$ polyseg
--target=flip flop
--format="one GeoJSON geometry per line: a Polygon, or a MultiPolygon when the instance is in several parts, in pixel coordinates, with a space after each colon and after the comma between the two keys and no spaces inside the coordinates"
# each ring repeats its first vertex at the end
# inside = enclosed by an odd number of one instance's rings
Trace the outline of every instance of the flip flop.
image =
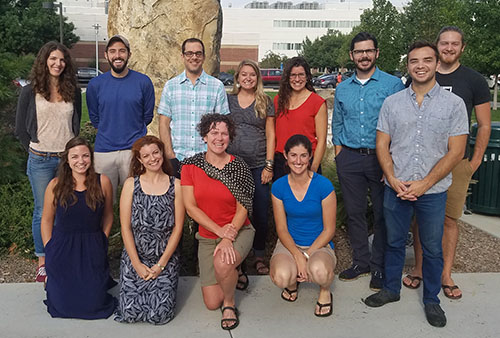
{"type": "Polygon", "coordinates": [[[420,286],[422,279],[422,277],[416,276],[414,276],[410,274],[404,276],[411,281],[410,284],[403,283],[405,282],[403,280],[402,284],[406,287],[412,289],[418,289],[420,286]],[[414,281],[418,281],[419,282],[415,285],[413,285],[414,281]]]}
{"type": "Polygon", "coordinates": [[[239,324],[239,312],[237,308],[235,307],[227,306],[222,308],[222,312],[223,314],[225,310],[230,310],[234,312],[235,318],[229,318],[221,319],[221,328],[224,330],[231,330],[236,328],[239,324]],[[234,322],[232,325],[224,326],[225,325],[223,324],[228,322],[234,322]]]}
{"type": "Polygon", "coordinates": [[[331,315],[333,311],[333,296],[331,292],[330,293],[330,297],[331,301],[328,303],[324,304],[317,302],[319,312],[314,311],[315,316],[320,317],[327,317],[331,315]],[[325,313],[321,313],[322,308],[327,307],[328,307],[329,305],[330,309],[329,311],[325,313]]]}
{"type": "Polygon", "coordinates": [[[289,288],[284,288],[281,294],[281,298],[288,302],[294,302],[297,300],[298,296],[298,290],[299,282],[297,282],[297,285],[295,289],[293,290],[287,289],[289,288]],[[288,298],[285,297],[285,291],[288,295],[288,298]],[[295,295],[293,294],[295,294],[296,295],[294,299],[291,298],[295,295]]]}
{"type": "Polygon", "coordinates": [[[461,294],[457,296],[453,295],[453,290],[457,290],[456,289],[460,290],[461,289],[457,286],[459,285],[444,285],[443,283],[442,287],[443,293],[447,298],[455,300],[462,298],[462,294],[461,294]],[[449,292],[448,294],[446,291],[447,289],[449,292]]]}
{"type": "Polygon", "coordinates": [[[254,267],[258,274],[261,275],[268,275],[269,273],[269,268],[263,260],[259,259],[257,259],[254,264],[254,267]]]}
{"type": "Polygon", "coordinates": [[[248,276],[245,272],[241,271],[238,275],[238,280],[236,285],[236,289],[242,291],[246,290],[248,288],[249,284],[249,280],[248,276]],[[243,281],[242,282],[241,277],[245,277],[245,281],[243,281]]]}

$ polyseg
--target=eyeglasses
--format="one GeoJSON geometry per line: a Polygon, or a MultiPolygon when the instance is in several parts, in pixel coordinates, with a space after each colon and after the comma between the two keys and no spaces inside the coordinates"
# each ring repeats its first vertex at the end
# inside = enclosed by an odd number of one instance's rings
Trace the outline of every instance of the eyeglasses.
{"type": "Polygon", "coordinates": [[[306,74],[304,73],[299,73],[295,74],[290,74],[290,79],[297,78],[303,79],[306,78],[306,74]]]}
{"type": "Polygon", "coordinates": [[[360,56],[364,54],[365,52],[368,55],[372,55],[376,53],[377,49],[367,49],[363,50],[354,50],[353,49],[352,54],[356,56],[360,56]]]}
{"type": "Polygon", "coordinates": [[[204,55],[202,51],[193,52],[191,51],[187,51],[182,54],[188,58],[192,58],[194,56],[198,57],[198,58],[203,56],[204,55]]]}

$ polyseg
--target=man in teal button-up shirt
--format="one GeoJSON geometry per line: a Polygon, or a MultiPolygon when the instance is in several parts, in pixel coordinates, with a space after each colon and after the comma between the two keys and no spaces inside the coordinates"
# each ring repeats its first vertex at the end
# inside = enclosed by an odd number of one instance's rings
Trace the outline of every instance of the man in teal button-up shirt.
{"type": "Polygon", "coordinates": [[[374,36],[366,32],[361,32],[355,36],[351,42],[350,57],[356,67],[356,74],[339,84],[336,89],[332,125],[333,141],[335,148],[337,171],[340,183],[348,219],[348,232],[353,253],[353,263],[350,268],[340,273],[339,278],[344,281],[357,279],[359,276],[371,273],[370,289],[379,290],[383,284],[385,233],[385,227],[382,207],[384,187],[381,181],[383,175],[375,153],[376,129],[380,108],[387,97],[405,88],[402,82],[396,77],[379,70],[375,65],[379,52],[377,41],[374,36]],[[370,192],[374,215],[374,236],[371,256],[368,247],[368,230],[366,218],[368,188],[370,192]]]}

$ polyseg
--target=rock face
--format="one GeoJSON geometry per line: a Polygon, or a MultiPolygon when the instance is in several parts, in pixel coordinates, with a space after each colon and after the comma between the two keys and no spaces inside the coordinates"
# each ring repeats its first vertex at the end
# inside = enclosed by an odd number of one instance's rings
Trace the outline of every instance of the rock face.
{"type": "MultiPolygon", "coordinates": [[[[198,38],[204,42],[206,57],[203,69],[209,74],[218,73],[220,61],[219,54],[222,31],[222,10],[219,0],[111,0],[109,3],[108,26],[108,33],[110,37],[116,34],[121,34],[129,40],[132,54],[128,64],[130,68],[148,75],[154,84],[157,108],[160,99],[161,93],[166,81],[182,72],[184,68],[181,53],[181,45],[185,39],[193,37],[198,38]]],[[[149,127],[151,133],[157,135],[157,116],[149,127]]]]}

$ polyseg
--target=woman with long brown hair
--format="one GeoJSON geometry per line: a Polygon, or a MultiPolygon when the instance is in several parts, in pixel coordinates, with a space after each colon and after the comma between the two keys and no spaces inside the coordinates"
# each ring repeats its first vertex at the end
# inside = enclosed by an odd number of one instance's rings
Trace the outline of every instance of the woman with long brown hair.
{"type": "MultiPolygon", "coordinates": [[[[232,92],[228,96],[228,102],[230,111],[229,115],[236,125],[236,136],[231,142],[227,150],[229,154],[240,156],[250,168],[254,180],[255,188],[253,203],[253,213],[251,217],[252,223],[256,231],[253,246],[255,261],[254,266],[258,274],[269,274],[269,269],[264,259],[265,249],[265,244],[268,226],[269,192],[269,184],[273,175],[275,140],[274,109],[272,101],[264,92],[261,74],[257,63],[251,60],[242,60],[237,68],[234,77],[235,81],[232,92]]],[[[237,289],[244,289],[248,284],[248,277],[244,274],[240,274],[237,289]]]]}
{"type": "Polygon", "coordinates": [[[122,235],[125,248],[122,254],[120,269],[120,294],[115,320],[122,322],[133,322],[144,321],[154,324],[165,324],[174,317],[180,260],[178,246],[182,233],[185,211],[182,201],[180,181],[175,178],[170,162],[166,157],[163,142],[156,137],[147,135],[140,138],[132,145],[132,158],[130,168],[130,177],[125,182],[121,193],[120,206],[120,216],[122,235]]]}
{"type": "Polygon", "coordinates": [[[36,276],[36,282],[45,282],[45,256],[40,229],[45,190],[49,182],[55,177],[60,155],[68,141],[79,134],[81,114],[81,94],[76,82],[76,72],[68,50],[65,46],[56,42],[48,42],[40,50],[33,65],[29,79],[30,83],[22,88],[18,102],[16,116],[16,135],[25,149],[28,153],[27,174],[31,184],[34,200],[34,207],[32,223],[32,228],[35,250],[35,254],[38,258],[38,265],[36,276]]]}
{"type": "Polygon", "coordinates": [[[93,154],[90,144],[83,138],[77,137],[70,140],[66,145],[59,164],[57,177],[50,181],[45,194],[43,214],[41,222],[41,233],[46,255],[47,282],[46,286],[47,296],[45,303],[52,317],[91,319],[108,318],[114,311],[115,299],[107,293],[109,286],[109,267],[107,255],[108,239],[113,220],[111,181],[104,175],[97,175],[93,166],[93,154]]]}
{"type": "Polygon", "coordinates": [[[283,155],[284,147],[287,140],[292,136],[296,134],[301,134],[306,136],[311,142],[312,148],[311,171],[321,173],[321,162],[326,149],[327,125],[327,109],[325,100],[315,92],[312,83],[311,69],[303,57],[294,57],[286,62],[280,84],[279,94],[274,98],[274,102],[276,113],[276,148],[273,180],[276,180],[286,174],[285,169],[285,159],[283,155]]]}

